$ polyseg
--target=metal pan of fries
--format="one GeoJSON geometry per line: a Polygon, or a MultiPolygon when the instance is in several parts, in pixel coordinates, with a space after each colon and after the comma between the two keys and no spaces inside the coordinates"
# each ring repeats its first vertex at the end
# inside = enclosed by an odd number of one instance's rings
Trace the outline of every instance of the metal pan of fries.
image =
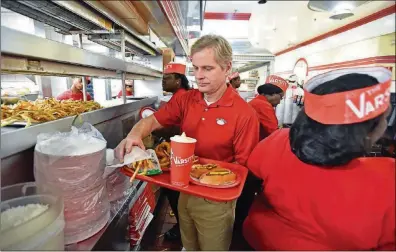
{"type": "Polygon", "coordinates": [[[52,121],[71,116],[77,115],[102,108],[99,103],[92,101],[79,101],[67,100],[59,101],[53,98],[48,99],[42,99],[34,101],[20,101],[14,105],[1,105],[1,127],[16,124],[26,123],[26,127],[36,124],[52,121]]]}

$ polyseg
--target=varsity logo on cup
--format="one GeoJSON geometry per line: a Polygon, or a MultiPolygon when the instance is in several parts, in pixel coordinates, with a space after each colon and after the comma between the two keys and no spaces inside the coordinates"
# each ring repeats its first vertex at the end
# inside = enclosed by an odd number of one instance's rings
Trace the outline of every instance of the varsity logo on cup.
{"type": "Polygon", "coordinates": [[[173,151],[172,150],[171,148],[171,161],[177,166],[182,166],[186,164],[192,163],[194,159],[194,155],[190,156],[186,158],[182,158],[174,155],[173,151]]]}

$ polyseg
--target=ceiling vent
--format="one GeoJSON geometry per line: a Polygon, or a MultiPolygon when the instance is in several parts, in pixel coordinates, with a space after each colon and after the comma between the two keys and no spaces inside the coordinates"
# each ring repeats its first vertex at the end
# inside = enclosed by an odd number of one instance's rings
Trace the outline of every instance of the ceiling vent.
{"type": "Polygon", "coordinates": [[[335,20],[340,20],[353,16],[353,10],[358,7],[371,1],[329,1],[325,0],[325,1],[310,0],[308,3],[308,8],[313,11],[318,12],[327,12],[331,13],[330,17],[328,18],[335,20]]]}
{"type": "Polygon", "coordinates": [[[335,20],[340,20],[350,17],[354,15],[352,11],[348,9],[340,9],[342,10],[335,11],[334,14],[333,14],[328,18],[335,20]]]}

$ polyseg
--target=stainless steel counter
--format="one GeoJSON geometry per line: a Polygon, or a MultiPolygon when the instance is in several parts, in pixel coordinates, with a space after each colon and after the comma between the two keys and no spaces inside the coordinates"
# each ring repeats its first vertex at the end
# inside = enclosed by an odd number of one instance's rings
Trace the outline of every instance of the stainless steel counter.
{"type": "MultiPolygon", "coordinates": [[[[33,166],[33,158],[34,148],[38,134],[60,131],[70,131],[71,126],[74,116],[25,128],[17,127],[5,127],[1,129],[1,185],[5,186],[18,183],[34,181],[33,166]]],[[[139,119],[139,112],[141,107],[148,106],[152,106],[157,100],[157,96],[145,99],[90,112],[82,114],[83,120],[93,125],[97,130],[101,132],[103,136],[107,141],[107,148],[115,148],[118,144],[127,134],[133,126],[139,119]]]]}
{"type": "MultiPolygon", "coordinates": [[[[32,147],[36,144],[37,135],[44,132],[48,133],[58,131],[69,131],[74,117],[69,117],[25,128],[17,127],[7,127],[1,129],[1,159],[28,149],[32,147]]],[[[107,121],[113,118],[119,117],[129,112],[135,111],[141,108],[152,104],[157,101],[157,97],[152,97],[130,103],[107,108],[102,109],[82,114],[83,120],[94,125],[107,121]]]]}

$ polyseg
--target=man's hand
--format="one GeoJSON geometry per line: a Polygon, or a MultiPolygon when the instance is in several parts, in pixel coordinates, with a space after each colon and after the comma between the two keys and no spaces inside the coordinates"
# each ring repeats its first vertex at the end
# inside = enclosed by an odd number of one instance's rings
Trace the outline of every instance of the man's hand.
{"type": "Polygon", "coordinates": [[[133,146],[137,146],[144,150],[146,150],[142,140],[143,138],[148,136],[152,131],[162,128],[162,127],[153,115],[150,116],[141,120],[133,127],[131,131],[126,138],[122,140],[115,150],[115,156],[118,160],[123,161],[125,155],[131,152],[133,146]]]}
{"type": "Polygon", "coordinates": [[[145,150],[145,147],[141,138],[132,135],[128,135],[125,139],[122,140],[115,150],[115,156],[118,160],[123,161],[125,155],[130,153],[132,149],[133,146],[136,146],[144,150],[145,150]]]}

